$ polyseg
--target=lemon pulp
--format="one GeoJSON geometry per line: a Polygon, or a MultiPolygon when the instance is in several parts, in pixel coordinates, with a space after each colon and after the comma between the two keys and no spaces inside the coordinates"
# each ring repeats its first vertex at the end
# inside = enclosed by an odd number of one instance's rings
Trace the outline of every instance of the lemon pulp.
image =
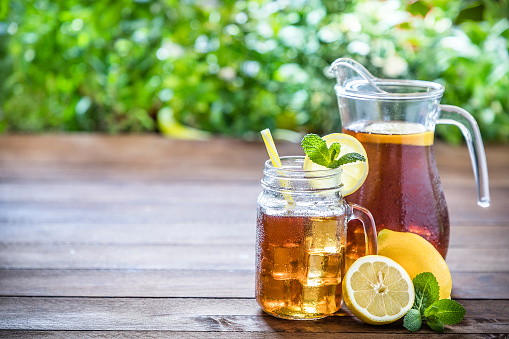
{"type": "Polygon", "coordinates": [[[343,283],[343,294],[346,305],[353,314],[361,320],[370,324],[387,324],[399,319],[405,315],[408,310],[412,307],[415,297],[413,285],[410,277],[401,265],[389,258],[377,255],[370,255],[359,258],[348,270],[343,283]]]}

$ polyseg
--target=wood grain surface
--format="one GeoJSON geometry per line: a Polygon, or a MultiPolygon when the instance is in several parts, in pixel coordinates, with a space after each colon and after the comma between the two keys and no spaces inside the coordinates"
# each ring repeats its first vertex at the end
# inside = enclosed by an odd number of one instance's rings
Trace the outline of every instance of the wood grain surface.
{"type": "MultiPolygon", "coordinates": [[[[288,321],[274,318],[261,312],[254,298],[254,252],[256,205],[266,152],[262,143],[220,138],[205,142],[168,140],[154,135],[112,136],[76,134],[72,135],[22,135],[0,136],[0,338],[83,338],[98,337],[121,338],[264,338],[268,337],[315,338],[373,337],[392,338],[409,334],[400,322],[380,327],[363,324],[350,314],[345,307],[335,316],[318,321],[288,321]]],[[[461,324],[446,326],[445,334],[439,335],[424,326],[415,337],[488,337],[509,335],[509,160],[509,145],[486,145],[492,205],[484,210],[477,206],[475,182],[467,149],[438,143],[435,148],[437,162],[451,217],[451,241],[447,261],[453,276],[452,298],[463,304],[468,312],[461,324]]],[[[278,150],[281,155],[303,154],[300,145],[278,141],[278,150]]]]}

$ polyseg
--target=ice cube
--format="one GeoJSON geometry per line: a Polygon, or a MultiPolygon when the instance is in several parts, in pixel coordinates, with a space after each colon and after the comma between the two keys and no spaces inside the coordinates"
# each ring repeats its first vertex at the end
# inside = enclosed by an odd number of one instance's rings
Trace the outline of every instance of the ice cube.
{"type": "Polygon", "coordinates": [[[342,253],[308,252],[307,256],[306,275],[306,285],[315,286],[326,284],[337,284],[341,283],[341,259],[342,253]]]}
{"type": "Polygon", "coordinates": [[[309,286],[303,283],[302,290],[302,298],[301,303],[302,311],[307,313],[311,313],[326,314],[333,313],[340,307],[336,307],[336,291],[337,285],[331,285],[309,286]]]}
{"type": "Polygon", "coordinates": [[[338,224],[340,221],[334,218],[311,218],[311,226],[308,235],[306,239],[307,247],[310,251],[317,252],[328,252],[333,253],[339,251],[340,243],[339,239],[340,233],[339,225],[338,224]]]}
{"type": "Polygon", "coordinates": [[[270,276],[260,276],[259,289],[261,298],[266,302],[270,303],[274,307],[287,307],[291,305],[298,305],[300,301],[300,297],[302,294],[302,286],[299,281],[294,279],[286,280],[277,280],[270,276]]]}
{"type": "Polygon", "coordinates": [[[273,269],[272,274],[274,278],[278,280],[295,279],[301,278],[302,272],[301,247],[297,244],[292,244],[288,244],[283,247],[279,246],[273,246],[272,250],[273,252],[273,269]]]}

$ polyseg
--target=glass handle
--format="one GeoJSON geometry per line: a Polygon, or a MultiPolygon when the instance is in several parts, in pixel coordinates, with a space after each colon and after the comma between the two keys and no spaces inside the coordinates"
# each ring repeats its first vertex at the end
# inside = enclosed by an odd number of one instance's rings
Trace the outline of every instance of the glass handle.
{"type": "Polygon", "coordinates": [[[366,246],[365,247],[366,255],[377,255],[377,235],[375,223],[373,218],[370,212],[365,208],[359,205],[351,203],[348,203],[350,210],[350,217],[348,221],[355,219],[361,221],[364,227],[365,241],[366,246]]]}
{"type": "Polygon", "coordinates": [[[485,152],[478,124],[470,113],[460,107],[448,105],[440,105],[440,113],[438,121],[439,124],[451,124],[456,126],[460,129],[466,140],[471,159],[474,174],[477,186],[478,196],[478,205],[482,207],[488,207],[490,204],[489,185],[487,164],[485,152]]]}

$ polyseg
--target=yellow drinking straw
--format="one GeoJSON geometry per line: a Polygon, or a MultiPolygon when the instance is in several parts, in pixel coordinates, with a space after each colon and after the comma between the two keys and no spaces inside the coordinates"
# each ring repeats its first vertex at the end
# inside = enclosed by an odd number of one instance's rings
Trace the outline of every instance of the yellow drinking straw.
{"type": "MultiPolygon", "coordinates": [[[[261,131],[261,134],[267,150],[269,156],[274,167],[281,169],[283,167],[281,162],[274,142],[269,129],[268,128],[261,131]]],[[[288,194],[284,194],[284,197],[288,204],[287,208],[293,208],[294,202],[292,196],[288,194]]],[[[288,186],[288,183],[282,179],[282,185],[286,187],[288,186]]]]}
{"type": "Polygon", "coordinates": [[[269,156],[275,168],[282,168],[282,164],[279,157],[277,150],[269,129],[268,128],[261,131],[261,134],[267,150],[269,156]]]}

